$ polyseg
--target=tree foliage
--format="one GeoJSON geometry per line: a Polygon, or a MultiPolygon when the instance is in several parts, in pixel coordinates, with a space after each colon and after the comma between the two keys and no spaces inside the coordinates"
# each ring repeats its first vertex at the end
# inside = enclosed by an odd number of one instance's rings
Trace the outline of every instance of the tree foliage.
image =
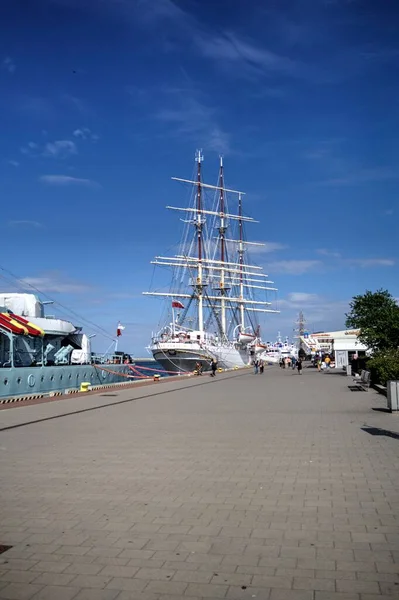
{"type": "Polygon", "coordinates": [[[359,340],[363,343],[375,353],[382,353],[392,350],[397,350],[399,346],[399,307],[392,295],[386,290],[381,289],[376,292],[367,291],[364,295],[355,296],[350,304],[350,312],[346,314],[346,327],[356,329],[360,329],[359,340]]]}
{"type": "Polygon", "coordinates": [[[367,362],[367,369],[369,369],[371,373],[372,382],[378,382],[384,385],[390,380],[399,380],[399,350],[391,350],[386,352],[382,352],[377,354],[367,362]]]}

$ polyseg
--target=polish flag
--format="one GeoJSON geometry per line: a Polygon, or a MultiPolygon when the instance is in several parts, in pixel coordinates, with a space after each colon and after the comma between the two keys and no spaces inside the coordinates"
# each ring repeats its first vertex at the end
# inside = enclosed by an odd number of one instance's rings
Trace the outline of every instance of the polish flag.
{"type": "Polygon", "coordinates": [[[124,326],[119,323],[118,322],[117,331],[117,337],[118,337],[122,335],[122,332],[125,328],[125,326],[124,326]]]}
{"type": "Polygon", "coordinates": [[[175,308],[184,309],[184,305],[181,302],[177,301],[172,301],[172,308],[175,308]]]}

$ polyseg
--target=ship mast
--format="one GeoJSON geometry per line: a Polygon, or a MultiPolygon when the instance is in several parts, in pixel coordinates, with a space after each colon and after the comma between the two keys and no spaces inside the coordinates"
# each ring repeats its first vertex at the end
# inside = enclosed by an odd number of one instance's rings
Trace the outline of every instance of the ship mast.
{"type": "Polygon", "coordinates": [[[220,280],[221,308],[221,316],[222,334],[225,338],[227,332],[226,327],[226,302],[225,297],[226,293],[225,282],[225,234],[226,230],[225,215],[224,183],[223,170],[223,159],[220,155],[220,163],[219,186],[220,190],[219,201],[220,223],[219,229],[220,249],[220,261],[221,265],[220,280]]]}
{"type": "Polygon", "coordinates": [[[240,311],[241,331],[244,332],[245,328],[244,313],[244,302],[243,304],[244,295],[243,266],[244,262],[243,258],[244,253],[243,234],[242,207],[242,198],[240,192],[238,202],[239,228],[239,240],[238,251],[239,257],[240,271],[239,276],[240,280],[239,291],[240,289],[239,296],[241,300],[239,305],[240,311]]]}
{"type": "Polygon", "coordinates": [[[263,267],[244,263],[244,249],[247,245],[263,247],[262,243],[243,241],[243,224],[257,222],[253,218],[242,215],[242,191],[224,188],[223,159],[220,159],[219,185],[216,186],[204,183],[202,179],[201,166],[204,159],[202,150],[196,152],[197,173],[193,180],[171,177],[175,181],[196,186],[194,206],[186,207],[166,206],[171,210],[188,213],[191,218],[189,222],[195,227],[196,249],[191,256],[185,253],[172,256],[156,256],[151,264],[177,269],[182,268],[197,275],[191,279],[193,293],[184,293],[180,291],[161,292],[149,291],[142,294],[173,299],[179,298],[189,300],[189,304],[194,297],[198,303],[198,328],[201,338],[204,332],[204,308],[213,310],[220,301],[222,319],[220,325],[222,336],[226,340],[226,322],[226,299],[231,306],[240,308],[241,331],[245,328],[244,317],[245,311],[264,313],[275,313],[280,312],[270,308],[271,301],[259,301],[246,297],[246,289],[254,288],[262,290],[276,291],[276,288],[267,286],[273,283],[263,271],[263,267]],[[217,217],[219,221],[219,235],[220,251],[217,258],[209,258],[204,255],[204,229],[205,221],[208,216],[217,217]],[[203,190],[213,190],[219,193],[218,210],[210,210],[203,204],[203,190]],[[239,214],[226,213],[226,192],[239,195],[239,214]],[[227,221],[236,220],[239,224],[239,239],[226,239],[227,221]],[[218,294],[212,295],[203,292],[208,284],[204,278],[209,272],[213,279],[219,280],[218,294]],[[239,260],[227,261],[226,242],[238,243],[239,260]],[[235,297],[227,294],[232,287],[239,285],[239,293],[235,297]]]}
{"type": "Polygon", "coordinates": [[[202,230],[203,226],[202,215],[202,197],[201,174],[201,164],[203,160],[202,150],[197,150],[195,159],[197,163],[197,187],[196,218],[195,225],[197,229],[197,245],[198,267],[198,274],[196,282],[196,290],[198,301],[198,322],[200,335],[204,330],[203,301],[203,276],[202,253],[202,230]]]}

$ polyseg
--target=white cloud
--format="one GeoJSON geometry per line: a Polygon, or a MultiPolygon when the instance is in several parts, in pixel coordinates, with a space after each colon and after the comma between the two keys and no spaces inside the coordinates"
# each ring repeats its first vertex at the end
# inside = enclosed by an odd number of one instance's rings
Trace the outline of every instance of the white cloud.
{"type": "Polygon", "coordinates": [[[321,261],[317,260],[283,260],[267,263],[267,269],[272,276],[275,273],[298,275],[301,275],[308,272],[320,267],[322,265],[321,261]]]}
{"type": "Polygon", "coordinates": [[[341,258],[341,254],[340,253],[335,251],[331,251],[327,249],[317,249],[317,251],[316,252],[321,255],[333,258],[341,258]]]}
{"type": "Polygon", "coordinates": [[[344,261],[347,265],[355,267],[366,268],[370,267],[385,266],[389,267],[395,265],[395,260],[391,259],[383,258],[358,258],[356,259],[345,259],[344,261]]]}
{"type": "Polygon", "coordinates": [[[84,140],[89,140],[94,142],[98,141],[99,137],[97,134],[93,134],[89,128],[85,127],[81,128],[78,128],[73,131],[73,136],[79,139],[84,140]]]}
{"type": "Polygon", "coordinates": [[[344,329],[345,319],[345,314],[348,310],[349,301],[345,300],[334,300],[312,293],[293,292],[285,298],[278,301],[278,308],[281,309],[281,314],[275,316],[273,320],[276,330],[280,329],[283,332],[288,333],[292,338],[296,326],[296,322],[300,311],[302,311],[306,321],[305,326],[308,331],[324,330],[324,331],[344,329]]]}
{"type": "Polygon", "coordinates": [[[2,68],[6,70],[11,74],[15,73],[16,67],[15,63],[11,57],[5,57],[2,62],[2,68]]]}
{"type": "Polygon", "coordinates": [[[392,216],[394,214],[394,210],[392,209],[389,209],[385,210],[383,214],[387,216],[392,216]]]}
{"type": "Polygon", "coordinates": [[[399,171],[397,167],[385,166],[373,167],[367,169],[363,169],[345,174],[343,176],[317,182],[313,185],[332,186],[346,186],[357,185],[370,182],[386,181],[399,179],[399,171]]]}
{"type": "Polygon", "coordinates": [[[192,90],[185,90],[183,94],[181,90],[169,89],[167,98],[165,104],[172,99],[173,104],[158,111],[154,116],[160,121],[170,126],[169,135],[187,137],[195,141],[202,146],[223,154],[228,154],[230,150],[229,134],[222,129],[216,120],[215,110],[198,99],[192,90]]]}
{"type": "Polygon", "coordinates": [[[259,255],[274,252],[279,250],[283,250],[288,248],[288,246],[284,244],[276,242],[271,242],[267,241],[265,242],[260,242],[264,245],[260,246],[254,246],[248,245],[247,249],[248,253],[254,255],[254,254],[259,255]]]}
{"type": "Polygon", "coordinates": [[[380,266],[386,266],[386,267],[395,265],[395,260],[388,258],[344,258],[341,253],[322,248],[317,250],[318,254],[335,259],[337,259],[336,266],[345,267],[355,267],[364,268],[380,266]]]}
{"type": "Polygon", "coordinates": [[[14,167],[17,167],[21,164],[17,161],[13,160],[8,160],[8,164],[14,167]]]}
{"type": "Polygon", "coordinates": [[[291,303],[298,304],[312,304],[320,302],[322,300],[318,294],[310,293],[297,292],[293,292],[288,294],[288,298],[291,303]]]}
{"type": "Polygon", "coordinates": [[[261,72],[283,72],[288,74],[293,72],[295,68],[294,62],[287,58],[270,51],[268,49],[259,47],[250,42],[240,39],[232,33],[225,32],[222,36],[211,36],[204,34],[197,35],[194,39],[197,49],[204,57],[212,59],[221,62],[229,63],[234,66],[235,72],[239,75],[239,69],[261,72]]]}
{"type": "Polygon", "coordinates": [[[39,181],[43,183],[51,185],[62,186],[79,185],[94,188],[102,187],[98,183],[94,181],[89,179],[73,177],[65,175],[43,175],[39,177],[39,181]]]}
{"type": "Polygon", "coordinates": [[[56,141],[47,143],[44,148],[43,155],[48,157],[59,158],[63,159],[73,155],[77,154],[77,149],[76,145],[73,141],[69,140],[58,140],[56,141]]]}
{"type": "Polygon", "coordinates": [[[8,222],[8,226],[10,227],[25,228],[42,228],[43,224],[37,221],[31,220],[12,220],[8,222]]]}
{"type": "Polygon", "coordinates": [[[65,279],[57,272],[39,277],[26,277],[21,280],[28,288],[32,287],[38,289],[43,292],[57,293],[76,294],[91,292],[93,291],[92,286],[82,283],[65,279]]]}
{"type": "Polygon", "coordinates": [[[28,142],[28,143],[25,147],[21,147],[20,150],[22,154],[33,155],[37,155],[39,151],[39,145],[34,142],[28,142]]]}
{"type": "Polygon", "coordinates": [[[187,21],[189,16],[171,0],[138,0],[136,7],[138,9],[140,18],[152,25],[154,22],[158,21],[162,22],[166,20],[177,22],[187,21]]]}

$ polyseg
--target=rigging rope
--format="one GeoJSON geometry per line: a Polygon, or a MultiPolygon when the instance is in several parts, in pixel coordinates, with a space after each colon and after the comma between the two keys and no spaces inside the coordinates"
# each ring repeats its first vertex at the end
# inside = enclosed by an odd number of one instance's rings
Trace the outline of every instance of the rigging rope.
{"type": "MultiPolygon", "coordinates": [[[[67,313],[72,314],[76,317],[81,321],[86,322],[91,328],[96,330],[109,339],[114,340],[110,333],[95,323],[84,317],[75,311],[67,307],[60,302],[51,298],[49,295],[42,291],[32,284],[20,278],[16,275],[6,268],[0,265],[0,270],[7,273],[19,283],[21,289],[26,289],[27,285],[28,286],[33,289],[42,296],[43,296],[53,303],[63,308],[67,313]]],[[[4,276],[2,277],[7,280],[4,276]]]]}

